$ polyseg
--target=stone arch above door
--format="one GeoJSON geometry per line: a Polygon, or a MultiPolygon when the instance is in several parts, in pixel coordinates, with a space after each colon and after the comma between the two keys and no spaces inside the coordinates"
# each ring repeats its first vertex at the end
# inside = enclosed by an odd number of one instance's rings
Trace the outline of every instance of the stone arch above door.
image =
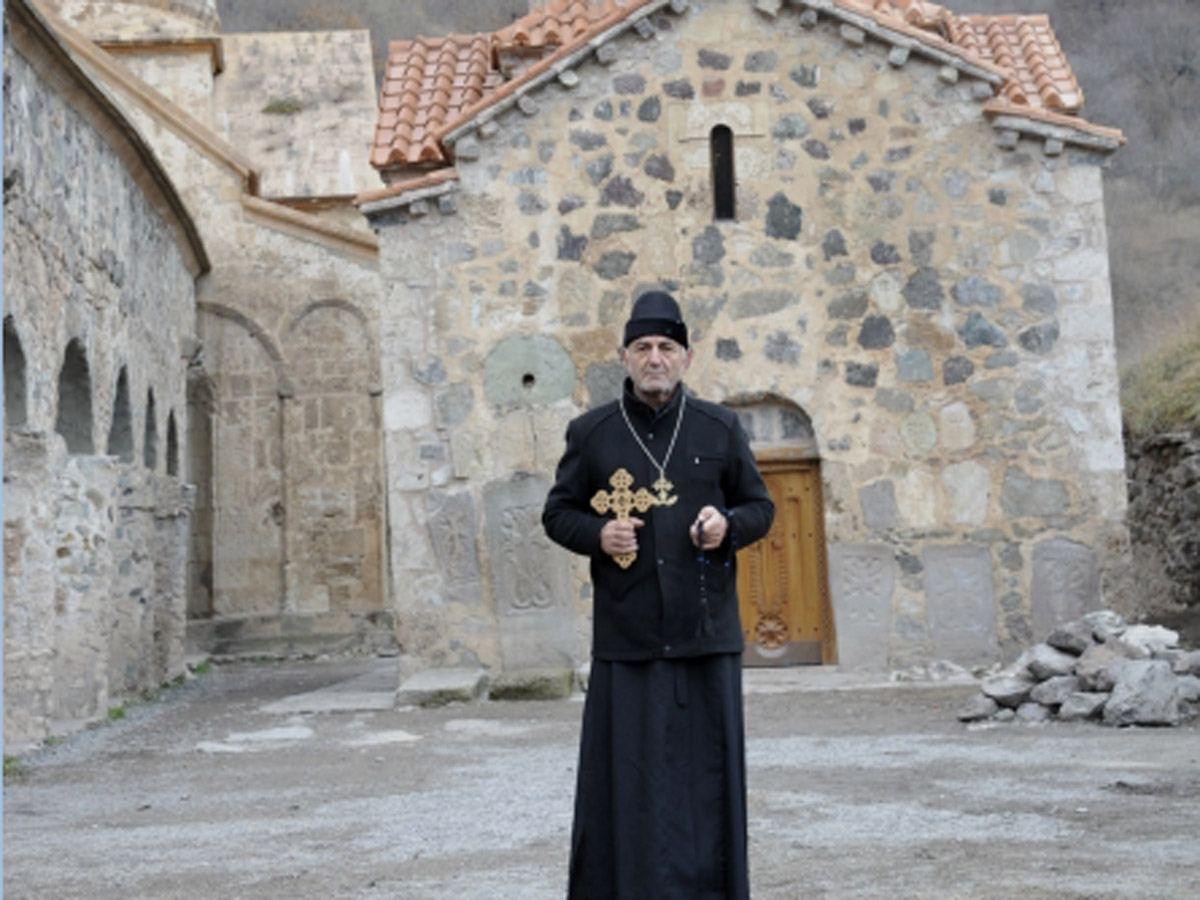
{"type": "Polygon", "coordinates": [[[740,422],[755,450],[777,447],[786,447],[798,458],[815,459],[819,457],[818,441],[811,418],[799,405],[783,397],[773,394],[746,394],[725,399],[724,404],[736,412],[740,422]]]}

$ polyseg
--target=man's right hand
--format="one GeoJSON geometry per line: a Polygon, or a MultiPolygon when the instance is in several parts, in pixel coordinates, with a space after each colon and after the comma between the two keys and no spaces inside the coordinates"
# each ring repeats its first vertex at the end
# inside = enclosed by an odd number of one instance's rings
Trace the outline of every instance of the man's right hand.
{"type": "Polygon", "coordinates": [[[622,520],[613,519],[607,522],[600,533],[601,543],[601,549],[607,554],[614,557],[622,554],[635,553],[638,548],[636,530],[644,525],[643,521],[635,517],[622,520]]]}

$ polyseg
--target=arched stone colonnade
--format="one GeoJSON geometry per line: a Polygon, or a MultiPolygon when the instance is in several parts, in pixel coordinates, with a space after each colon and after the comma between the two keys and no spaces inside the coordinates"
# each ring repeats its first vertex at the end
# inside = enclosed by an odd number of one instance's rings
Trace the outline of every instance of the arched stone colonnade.
{"type": "Polygon", "coordinates": [[[339,640],[374,629],[378,639],[391,640],[390,622],[384,614],[384,504],[378,345],[370,315],[349,301],[330,297],[295,306],[270,327],[227,304],[199,301],[198,332],[204,349],[190,379],[189,416],[192,447],[188,473],[198,491],[189,586],[189,615],[194,622],[196,639],[215,651],[246,649],[256,641],[270,641],[275,649],[298,649],[306,641],[339,640]]]}

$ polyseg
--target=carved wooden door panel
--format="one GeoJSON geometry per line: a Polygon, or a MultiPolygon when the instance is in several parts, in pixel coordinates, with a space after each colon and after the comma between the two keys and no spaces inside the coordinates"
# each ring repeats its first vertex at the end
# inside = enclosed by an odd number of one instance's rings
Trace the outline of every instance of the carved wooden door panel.
{"type": "Polygon", "coordinates": [[[760,459],[759,465],[776,508],[775,520],[767,537],[738,553],[738,585],[741,619],[746,642],[745,664],[763,666],[831,663],[835,661],[833,625],[827,585],[819,465],[814,461],[760,459]]]}

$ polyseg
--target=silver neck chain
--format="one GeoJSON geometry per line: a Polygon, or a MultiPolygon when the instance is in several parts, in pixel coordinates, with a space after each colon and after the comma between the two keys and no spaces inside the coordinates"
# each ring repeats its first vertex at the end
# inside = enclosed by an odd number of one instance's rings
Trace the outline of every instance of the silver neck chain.
{"type": "Polygon", "coordinates": [[[665,470],[673,453],[680,430],[681,423],[684,415],[686,400],[686,393],[680,384],[680,403],[674,430],[662,463],[658,463],[636,431],[625,409],[623,393],[619,399],[619,407],[627,428],[637,444],[658,471],[660,478],[665,480],[665,470]]]}

